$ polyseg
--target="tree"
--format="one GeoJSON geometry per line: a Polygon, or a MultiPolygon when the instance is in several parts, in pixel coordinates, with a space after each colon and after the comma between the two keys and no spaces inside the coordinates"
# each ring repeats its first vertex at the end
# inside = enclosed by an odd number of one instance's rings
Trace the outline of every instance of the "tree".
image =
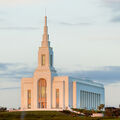
{"type": "Polygon", "coordinates": [[[98,107],[98,110],[103,110],[103,109],[105,105],[104,104],[100,104],[98,107]]]}
{"type": "Polygon", "coordinates": [[[0,107],[0,112],[4,112],[8,110],[7,109],[6,107],[0,107]]]}

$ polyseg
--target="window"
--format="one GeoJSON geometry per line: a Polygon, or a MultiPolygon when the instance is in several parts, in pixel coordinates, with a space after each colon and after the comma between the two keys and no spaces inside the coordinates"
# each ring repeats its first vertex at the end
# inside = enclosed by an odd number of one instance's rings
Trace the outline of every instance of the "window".
{"type": "Polygon", "coordinates": [[[41,64],[43,65],[41,66],[45,65],[45,55],[40,56],[42,57],[41,61],[42,60],[41,64]]]}
{"type": "Polygon", "coordinates": [[[46,92],[47,84],[45,79],[40,79],[38,83],[38,97],[39,95],[38,102],[38,107],[41,108],[46,108],[47,106],[47,93],[46,92]]]}
{"type": "Polygon", "coordinates": [[[59,108],[59,89],[56,89],[56,108],[59,108]]]}
{"type": "Polygon", "coordinates": [[[53,57],[54,56],[50,55],[50,63],[51,67],[53,63],[53,57]]]}
{"type": "Polygon", "coordinates": [[[46,90],[45,92],[46,86],[41,86],[41,97],[44,98],[45,98],[45,94],[46,90]]]}
{"type": "Polygon", "coordinates": [[[28,95],[28,109],[31,109],[31,90],[28,90],[27,95],[28,93],[27,97],[28,95]]]}

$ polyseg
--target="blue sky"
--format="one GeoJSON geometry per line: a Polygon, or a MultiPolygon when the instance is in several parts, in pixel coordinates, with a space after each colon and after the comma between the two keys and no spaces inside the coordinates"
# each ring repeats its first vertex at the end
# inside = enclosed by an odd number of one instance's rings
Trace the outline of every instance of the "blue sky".
{"type": "Polygon", "coordinates": [[[38,48],[41,44],[43,29],[44,22],[45,8],[47,9],[48,22],[51,45],[54,49],[54,64],[59,73],[64,75],[71,75],[79,77],[84,77],[105,84],[106,102],[106,106],[118,106],[120,99],[120,95],[116,94],[120,89],[120,33],[119,35],[120,27],[120,0],[59,0],[61,1],[55,0],[0,0],[0,106],[15,107],[20,107],[20,81],[22,77],[31,77],[34,71],[37,66],[37,58],[38,48]]]}

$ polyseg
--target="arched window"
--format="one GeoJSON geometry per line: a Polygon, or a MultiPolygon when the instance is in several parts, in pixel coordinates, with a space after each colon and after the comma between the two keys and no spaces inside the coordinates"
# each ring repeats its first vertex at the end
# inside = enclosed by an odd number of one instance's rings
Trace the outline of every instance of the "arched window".
{"type": "Polygon", "coordinates": [[[47,106],[47,97],[46,90],[47,84],[45,79],[40,79],[38,82],[38,104],[39,106],[37,107],[42,108],[46,108],[47,106]]]}
{"type": "Polygon", "coordinates": [[[31,109],[31,90],[28,90],[27,93],[28,100],[27,98],[28,104],[28,109],[31,109]]]}

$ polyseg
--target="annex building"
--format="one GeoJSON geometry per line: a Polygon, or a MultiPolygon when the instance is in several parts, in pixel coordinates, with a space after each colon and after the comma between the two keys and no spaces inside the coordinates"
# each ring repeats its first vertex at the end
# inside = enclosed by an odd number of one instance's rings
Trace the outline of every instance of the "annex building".
{"type": "Polygon", "coordinates": [[[38,56],[38,66],[36,69],[32,78],[22,78],[21,83],[21,110],[32,110],[51,109],[57,109],[76,108],[96,109],[100,104],[104,104],[104,87],[103,85],[90,80],[83,80],[79,78],[75,78],[67,76],[58,76],[53,63],[53,50],[50,44],[48,32],[47,21],[47,16],[45,16],[45,21],[43,38],[41,43],[41,47],[39,47],[38,56]]]}

